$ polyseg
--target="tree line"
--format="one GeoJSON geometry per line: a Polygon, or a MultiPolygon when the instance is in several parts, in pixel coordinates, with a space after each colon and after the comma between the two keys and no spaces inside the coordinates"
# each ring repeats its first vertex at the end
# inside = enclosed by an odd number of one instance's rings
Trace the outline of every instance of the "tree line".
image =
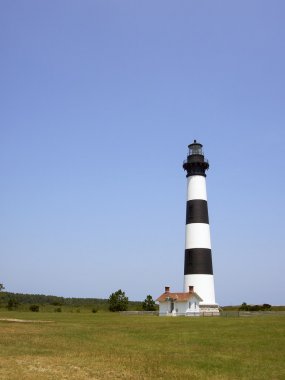
{"type": "Polygon", "coordinates": [[[58,307],[64,306],[77,307],[92,307],[92,310],[105,310],[116,311],[137,310],[156,311],[157,307],[151,295],[147,295],[146,299],[142,302],[138,301],[130,301],[124,292],[120,289],[110,295],[108,299],[90,298],[61,297],[57,296],[38,294],[30,294],[6,292],[3,284],[0,284],[0,307],[7,307],[10,311],[18,308],[22,305],[31,305],[30,310],[33,311],[37,311],[35,305],[41,306],[50,305],[58,307]]]}

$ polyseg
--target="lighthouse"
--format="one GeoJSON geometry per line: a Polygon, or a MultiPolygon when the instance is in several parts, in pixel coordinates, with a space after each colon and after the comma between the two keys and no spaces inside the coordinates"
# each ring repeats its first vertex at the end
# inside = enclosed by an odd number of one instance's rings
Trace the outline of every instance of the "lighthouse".
{"type": "Polygon", "coordinates": [[[209,162],[205,159],[203,151],[203,145],[194,140],[194,142],[188,146],[189,150],[187,158],[183,163],[183,168],[186,172],[187,182],[186,224],[185,248],[184,271],[184,292],[187,292],[190,287],[194,288],[196,293],[201,297],[200,308],[200,312],[206,312],[219,313],[219,309],[215,299],[214,281],[212,259],[210,232],[208,212],[206,185],[206,171],[209,167],[209,162]]]}
{"type": "Polygon", "coordinates": [[[159,304],[159,316],[176,316],[180,315],[189,316],[209,315],[210,316],[219,315],[219,307],[215,300],[214,280],[213,273],[211,245],[208,210],[206,187],[206,171],[209,167],[209,163],[204,157],[203,146],[195,140],[188,146],[189,150],[187,158],[183,163],[183,167],[187,174],[186,230],[185,247],[184,272],[184,292],[170,291],[170,286],[165,286],[165,292],[159,296],[156,300],[159,304]]]}

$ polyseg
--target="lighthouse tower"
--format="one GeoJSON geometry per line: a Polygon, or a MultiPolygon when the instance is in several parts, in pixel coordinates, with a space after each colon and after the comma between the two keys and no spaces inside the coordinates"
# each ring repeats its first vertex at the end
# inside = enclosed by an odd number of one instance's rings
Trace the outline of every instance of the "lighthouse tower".
{"type": "Polygon", "coordinates": [[[186,219],[185,255],[184,270],[184,291],[187,292],[189,287],[193,287],[195,291],[203,300],[200,304],[200,312],[207,311],[214,313],[219,313],[218,306],[215,301],[214,280],[213,274],[211,246],[206,187],[206,171],[209,167],[209,162],[205,159],[201,144],[194,140],[194,142],[188,146],[189,152],[186,160],[184,161],[183,166],[187,173],[187,196],[186,219]]]}

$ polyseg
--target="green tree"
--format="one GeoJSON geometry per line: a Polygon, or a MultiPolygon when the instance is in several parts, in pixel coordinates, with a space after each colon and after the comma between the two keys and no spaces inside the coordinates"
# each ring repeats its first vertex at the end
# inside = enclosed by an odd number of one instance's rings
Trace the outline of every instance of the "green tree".
{"type": "Polygon", "coordinates": [[[249,304],[248,306],[246,302],[243,302],[241,306],[240,305],[239,310],[246,311],[250,310],[249,309],[249,304]]]}
{"type": "MultiPolygon", "coordinates": [[[[2,294],[0,294],[0,308],[2,306],[2,302],[5,297],[5,296],[2,292],[2,294]]],[[[4,285],[1,283],[0,284],[0,293],[1,293],[1,291],[5,289],[4,285]]]]}
{"type": "Polygon", "coordinates": [[[109,306],[109,310],[113,312],[120,311],[126,311],[128,307],[128,297],[126,297],[125,292],[123,292],[120,288],[119,290],[111,294],[108,300],[109,306]]]}
{"type": "Polygon", "coordinates": [[[152,297],[151,295],[147,295],[146,299],[143,301],[142,305],[142,309],[146,311],[155,311],[156,309],[155,302],[152,297]]]}

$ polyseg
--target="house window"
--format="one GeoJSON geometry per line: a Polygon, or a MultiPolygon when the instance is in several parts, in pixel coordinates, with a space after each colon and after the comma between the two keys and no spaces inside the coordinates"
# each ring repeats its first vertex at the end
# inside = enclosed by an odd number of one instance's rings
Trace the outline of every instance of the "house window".
{"type": "Polygon", "coordinates": [[[196,301],[194,305],[195,307],[196,310],[196,301]]]}

